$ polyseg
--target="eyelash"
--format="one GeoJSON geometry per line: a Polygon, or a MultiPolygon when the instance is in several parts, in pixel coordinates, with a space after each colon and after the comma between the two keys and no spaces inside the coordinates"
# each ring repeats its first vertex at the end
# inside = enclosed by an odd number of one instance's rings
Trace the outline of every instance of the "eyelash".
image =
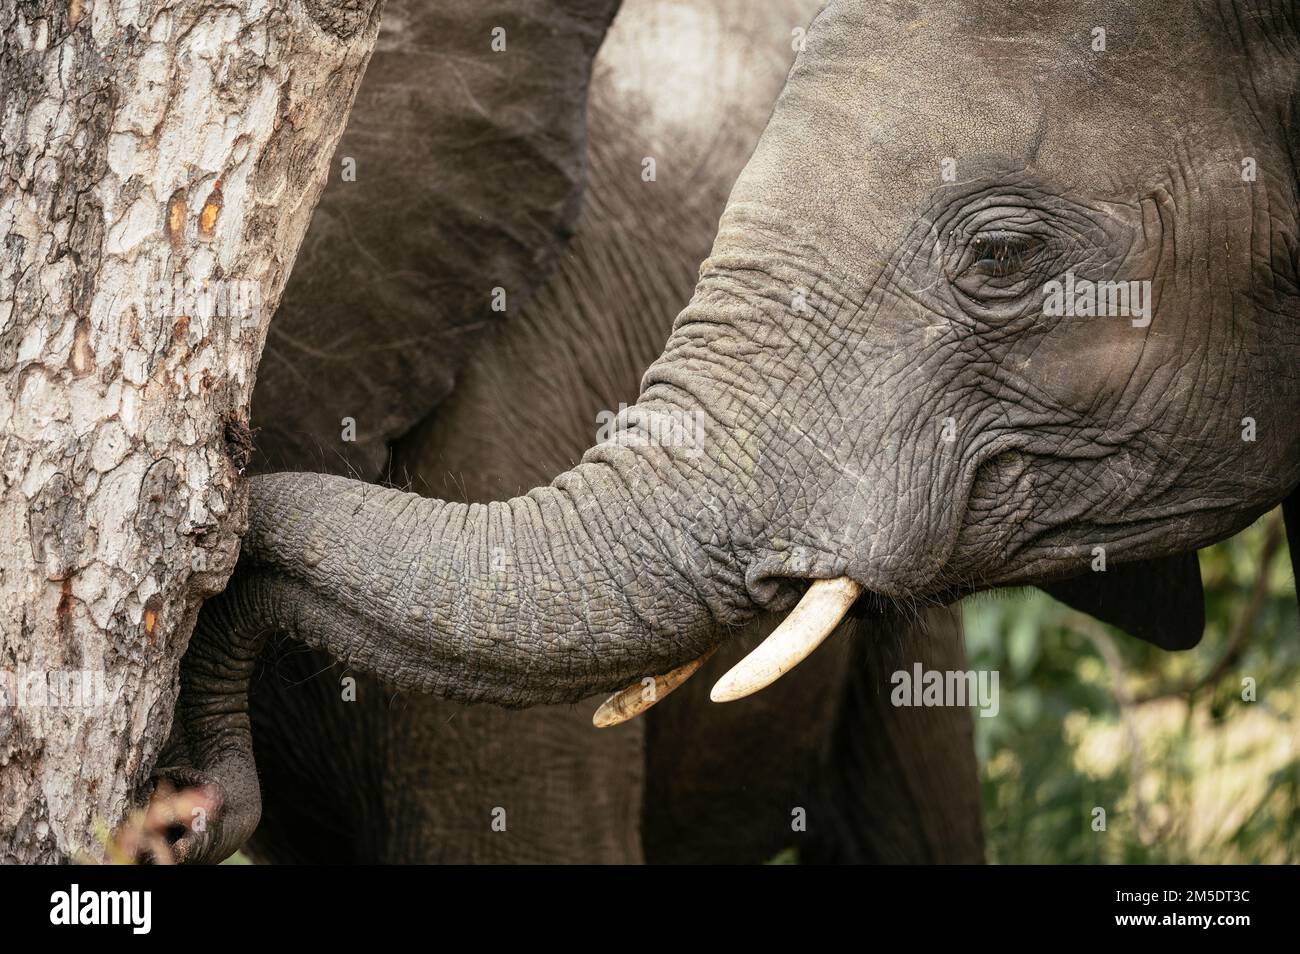
{"type": "Polygon", "coordinates": [[[972,258],[967,270],[979,268],[991,278],[1006,278],[1014,275],[1022,269],[1026,260],[1037,244],[1037,240],[1030,236],[1019,233],[996,233],[973,237],[969,247],[972,258]]]}

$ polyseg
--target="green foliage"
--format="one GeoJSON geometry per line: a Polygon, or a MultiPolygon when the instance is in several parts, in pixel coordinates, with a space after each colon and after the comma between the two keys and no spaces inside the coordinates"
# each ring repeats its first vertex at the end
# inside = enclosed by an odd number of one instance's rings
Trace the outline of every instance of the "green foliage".
{"type": "Polygon", "coordinates": [[[1036,590],[968,600],[964,609],[970,667],[1000,671],[1001,711],[995,718],[975,718],[989,860],[1004,863],[1294,862],[1300,860],[1300,623],[1285,541],[1280,540],[1280,514],[1272,514],[1229,541],[1200,553],[1208,626],[1201,646],[1188,653],[1168,653],[1084,617],[1036,590]],[[1239,629],[1240,654],[1217,681],[1198,686],[1228,652],[1239,629]],[[1271,532],[1274,551],[1257,599],[1252,599],[1271,532]],[[1242,698],[1246,677],[1254,680],[1255,702],[1242,698]],[[1105,831],[1094,830],[1098,808],[1105,811],[1105,831]]]}
{"type": "Polygon", "coordinates": [[[799,865],[798,847],[790,847],[781,850],[764,864],[769,865],[799,865]]]}

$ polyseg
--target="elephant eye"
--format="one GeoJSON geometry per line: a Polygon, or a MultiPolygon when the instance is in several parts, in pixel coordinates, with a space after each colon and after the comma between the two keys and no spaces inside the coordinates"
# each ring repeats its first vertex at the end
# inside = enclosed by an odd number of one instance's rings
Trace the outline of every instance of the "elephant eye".
{"type": "Polygon", "coordinates": [[[954,287],[973,303],[983,303],[990,306],[1003,306],[1024,300],[1031,291],[1045,258],[1045,237],[1024,231],[985,231],[976,233],[967,240],[950,275],[954,287]]]}
{"type": "Polygon", "coordinates": [[[1038,243],[1034,237],[1020,233],[999,232],[976,235],[971,239],[968,255],[969,263],[963,272],[972,270],[991,278],[1007,278],[1020,272],[1038,243]]]}

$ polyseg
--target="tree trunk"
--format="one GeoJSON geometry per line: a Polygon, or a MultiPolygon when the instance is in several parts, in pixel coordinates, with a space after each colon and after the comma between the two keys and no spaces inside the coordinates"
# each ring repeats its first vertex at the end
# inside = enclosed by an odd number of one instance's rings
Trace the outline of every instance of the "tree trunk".
{"type": "Polygon", "coordinates": [[[231,4],[205,0],[0,0],[0,539],[0,862],[48,862],[101,854],[96,828],[113,827],[141,795],[170,728],[179,665],[201,600],[222,587],[234,564],[245,512],[242,468],[250,445],[246,412],[268,323],[301,242],[377,33],[381,0],[296,0],[231,4]]]}

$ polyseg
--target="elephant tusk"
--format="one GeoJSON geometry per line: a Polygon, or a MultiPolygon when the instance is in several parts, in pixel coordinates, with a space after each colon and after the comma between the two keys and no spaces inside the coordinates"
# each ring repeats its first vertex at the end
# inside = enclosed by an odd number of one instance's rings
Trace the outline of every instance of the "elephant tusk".
{"type": "Polygon", "coordinates": [[[724,675],[713,687],[710,696],[714,702],[729,702],[745,697],[771,684],[805,659],[837,626],[862,592],[862,586],[847,577],[815,581],[783,622],[756,648],[724,675]]]}
{"type": "Polygon", "coordinates": [[[660,676],[641,680],[612,695],[603,702],[593,716],[593,724],[600,728],[610,727],[627,721],[643,713],[673,691],[697,671],[716,650],[710,649],[701,656],[660,676]]]}

